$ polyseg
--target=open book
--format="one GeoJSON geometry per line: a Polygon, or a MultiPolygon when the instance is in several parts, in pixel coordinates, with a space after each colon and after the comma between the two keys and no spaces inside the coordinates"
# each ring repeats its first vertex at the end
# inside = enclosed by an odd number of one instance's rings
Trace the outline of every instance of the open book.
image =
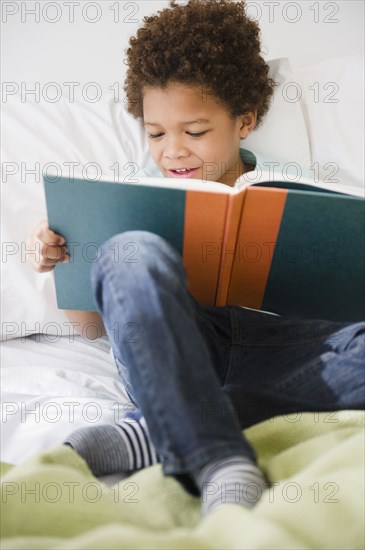
{"type": "MultiPolygon", "coordinates": [[[[188,277],[188,289],[198,302],[208,305],[238,305],[294,317],[354,321],[364,319],[364,200],[360,190],[337,186],[334,192],[328,185],[301,178],[301,183],[291,183],[282,179],[274,182],[271,174],[262,172],[260,181],[250,181],[248,173],[238,179],[234,187],[203,180],[150,177],[124,183],[44,175],[49,228],[65,237],[71,259],[70,263],[57,265],[54,272],[58,307],[62,309],[96,310],[90,283],[90,268],[101,253],[100,245],[117,234],[129,230],[146,230],[160,235],[172,244],[182,256],[188,277]]],[[[129,250],[118,251],[118,261],[132,261],[139,244],[131,242],[129,250]]]]}

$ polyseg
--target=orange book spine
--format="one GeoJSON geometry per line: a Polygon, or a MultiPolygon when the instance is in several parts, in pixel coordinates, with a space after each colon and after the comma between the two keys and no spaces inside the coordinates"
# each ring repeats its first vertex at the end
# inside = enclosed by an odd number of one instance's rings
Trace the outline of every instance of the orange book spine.
{"type": "Polygon", "coordinates": [[[250,307],[256,309],[261,309],[272,260],[271,250],[275,247],[285,206],[288,191],[284,189],[269,189],[257,187],[247,189],[244,206],[237,234],[237,241],[236,245],[237,251],[234,264],[232,268],[228,295],[227,300],[229,304],[250,307]]]}
{"type": "Polygon", "coordinates": [[[209,193],[192,190],[186,192],[186,201],[184,227],[183,261],[188,275],[188,290],[199,303],[207,305],[214,305],[219,277],[221,254],[221,244],[224,238],[228,198],[225,194],[209,193]]]}
{"type": "Polygon", "coordinates": [[[216,306],[223,306],[227,304],[228,294],[231,276],[236,250],[237,235],[246,194],[247,192],[243,191],[235,195],[230,195],[228,199],[228,204],[225,229],[224,235],[221,247],[221,259],[215,303],[216,306]]]}

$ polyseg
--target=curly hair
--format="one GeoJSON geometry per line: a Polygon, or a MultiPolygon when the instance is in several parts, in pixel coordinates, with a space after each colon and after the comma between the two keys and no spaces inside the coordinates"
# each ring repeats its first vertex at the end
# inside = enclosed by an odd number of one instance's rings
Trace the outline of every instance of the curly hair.
{"type": "Polygon", "coordinates": [[[268,77],[269,67],[260,54],[260,29],[258,24],[247,16],[244,0],[190,0],[186,5],[178,5],[175,0],[169,0],[169,7],[152,16],[144,16],[144,26],[140,27],[135,36],[130,38],[126,62],[128,67],[124,87],[127,103],[127,111],[135,117],[143,119],[143,93],[145,87],[165,88],[170,82],[203,87],[205,93],[225,107],[233,118],[251,111],[257,111],[256,129],[260,124],[269,108],[276,82],[268,77]]]}

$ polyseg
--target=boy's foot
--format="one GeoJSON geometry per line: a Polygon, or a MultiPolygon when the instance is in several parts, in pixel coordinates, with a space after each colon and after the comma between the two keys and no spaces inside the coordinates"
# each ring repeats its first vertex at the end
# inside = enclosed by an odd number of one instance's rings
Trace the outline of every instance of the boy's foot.
{"type": "Polygon", "coordinates": [[[203,514],[206,515],[218,507],[226,503],[238,504],[247,508],[252,508],[260,499],[265,488],[267,488],[267,484],[261,471],[254,462],[242,456],[231,456],[208,464],[201,470],[193,474],[196,482],[201,490],[201,497],[203,509],[203,514]]]}
{"type": "Polygon", "coordinates": [[[98,476],[122,472],[132,472],[160,462],[158,456],[150,439],[147,426],[143,418],[132,414],[126,416],[120,423],[80,428],[69,435],[63,443],[72,447],[87,463],[94,476],[98,476]]]}

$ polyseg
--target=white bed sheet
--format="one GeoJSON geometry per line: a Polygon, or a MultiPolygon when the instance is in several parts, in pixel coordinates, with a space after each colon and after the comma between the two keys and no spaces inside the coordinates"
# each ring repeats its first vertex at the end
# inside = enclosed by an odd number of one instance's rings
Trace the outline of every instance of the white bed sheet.
{"type": "Polygon", "coordinates": [[[35,454],[49,449],[63,442],[66,436],[79,427],[110,423],[122,418],[126,411],[133,407],[128,398],[110,352],[111,347],[107,338],[103,337],[96,341],[88,341],[80,336],[70,338],[66,336],[53,337],[39,334],[2,342],[1,349],[2,368],[1,377],[1,460],[13,464],[18,464],[35,454]]]}

